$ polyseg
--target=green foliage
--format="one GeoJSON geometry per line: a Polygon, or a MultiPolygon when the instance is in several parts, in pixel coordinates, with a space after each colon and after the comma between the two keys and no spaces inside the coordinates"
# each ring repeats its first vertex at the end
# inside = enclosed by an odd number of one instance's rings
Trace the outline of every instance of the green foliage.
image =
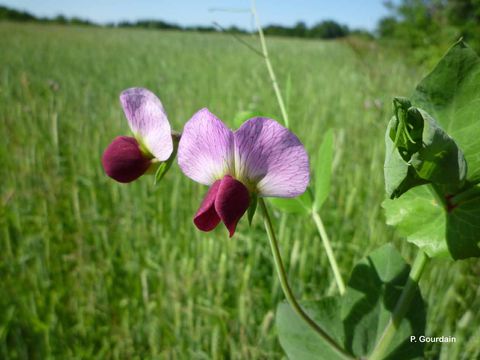
{"type": "Polygon", "coordinates": [[[169,159],[160,163],[155,173],[154,185],[155,184],[159,184],[163,178],[170,169],[173,163],[176,159],[177,150],[178,148],[178,144],[174,143],[174,149],[169,159]]]}
{"type": "Polygon", "coordinates": [[[331,186],[332,168],[334,146],[333,142],[334,138],[332,129],[329,129],[324,135],[322,143],[318,150],[317,158],[314,169],[315,183],[314,211],[318,211],[326,200],[329,194],[331,186]]]}
{"type": "Polygon", "coordinates": [[[313,196],[308,188],[305,193],[295,198],[270,198],[269,200],[272,205],[276,208],[284,212],[294,214],[301,214],[305,215],[309,214],[312,210],[313,202],[313,196]]]}
{"type": "Polygon", "coordinates": [[[31,14],[27,12],[14,10],[4,6],[0,6],[0,21],[2,20],[19,21],[30,21],[35,20],[35,17],[31,14]]]}
{"type": "MultiPolygon", "coordinates": [[[[356,357],[365,357],[373,350],[391,316],[401,292],[408,279],[409,267],[392,245],[387,244],[373,252],[354,266],[345,296],[327,297],[315,302],[306,302],[304,307],[308,314],[335,340],[356,357]]],[[[328,344],[295,315],[287,303],[281,303],[277,310],[277,326],[280,342],[290,359],[318,359],[333,360],[342,358],[335,354],[328,344]]],[[[410,342],[410,335],[424,335],[426,318],[425,307],[420,293],[417,289],[408,312],[404,320],[399,326],[387,358],[400,360],[419,359],[423,357],[423,344],[419,342],[410,342]]]]}
{"type": "Polygon", "coordinates": [[[480,29],[480,2],[476,0],[404,0],[400,1],[390,1],[386,4],[390,10],[390,14],[378,22],[377,29],[378,35],[389,42],[394,41],[397,46],[402,44],[409,53],[409,58],[429,64],[440,56],[439,49],[444,48],[461,37],[477,50],[480,50],[480,43],[478,36],[480,29]]]}
{"type": "Polygon", "coordinates": [[[324,20],[314,25],[309,29],[304,22],[300,22],[292,27],[290,27],[279,25],[268,25],[263,30],[265,35],[299,37],[327,39],[341,38],[350,34],[350,29],[345,25],[340,24],[333,20],[324,20]]]}
{"type": "Polygon", "coordinates": [[[448,252],[447,243],[445,238],[446,230],[446,216],[443,203],[436,200],[430,189],[424,185],[410,190],[397,199],[393,200],[386,199],[382,205],[385,209],[385,213],[388,224],[396,227],[400,234],[406,237],[408,241],[414,244],[427,253],[429,257],[447,256],[448,252]]]}
{"type": "Polygon", "coordinates": [[[431,116],[424,111],[415,107],[410,106],[406,108],[395,111],[400,113],[400,117],[396,115],[389,122],[385,138],[386,146],[386,155],[384,168],[385,182],[387,194],[392,199],[400,196],[413,187],[425,184],[434,184],[441,187],[443,192],[447,194],[453,194],[457,192],[464,186],[467,170],[466,162],[463,154],[455,142],[437,123],[431,116]]]}
{"type": "Polygon", "coordinates": [[[411,107],[399,110],[401,120],[396,116],[390,121],[386,134],[385,178],[387,194],[393,198],[402,196],[401,200],[390,201],[386,200],[383,205],[386,210],[387,223],[397,226],[403,235],[411,242],[423,249],[431,256],[443,255],[448,252],[454,259],[461,259],[480,256],[480,247],[478,241],[478,233],[480,221],[479,193],[477,184],[480,180],[480,123],[478,119],[478,113],[480,97],[480,58],[462,42],[457,42],[429,75],[418,84],[411,102],[425,110],[411,107]],[[431,195],[425,188],[411,189],[421,184],[429,184],[431,195]],[[406,123],[400,128],[401,121],[406,123]],[[407,136],[407,132],[414,136],[407,136]]]}

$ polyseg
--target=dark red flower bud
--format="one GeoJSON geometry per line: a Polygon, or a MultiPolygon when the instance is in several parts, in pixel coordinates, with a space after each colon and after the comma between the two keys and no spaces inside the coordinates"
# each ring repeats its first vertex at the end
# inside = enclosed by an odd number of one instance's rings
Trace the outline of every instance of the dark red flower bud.
{"type": "Polygon", "coordinates": [[[228,175],[222,179],[217,181],[211,186],[194,218],[194,222],[198,229],[205,231],[210,231],[214,229],[221,220],[225,225],[229,231],[230,237],[234,235],[237,224],[240,219],[248,209],[250,201],[248,189],[239,181],[228,175]]]}
{"type": "Polygon", "coordinates": [[[107,175],[119,182],[124,183],[132,182],[144,174],[151,165],[151,159],[145,156],[140,149],[139,144],[134,137],[120,136],[114,139],[103,153],[102,162],[104,169],[107,175]]]}
{"type": "Polygon", "coordinates": [[[217,195],[220,186],[221,180],[217,180],[209,189],[200,206],[194,218],[194,223],[197,227],[199,229],[206,232],[213,230],[217,226],[220,221],[220,218],[217,213],[215,209],[215,199],[217,195]]]}

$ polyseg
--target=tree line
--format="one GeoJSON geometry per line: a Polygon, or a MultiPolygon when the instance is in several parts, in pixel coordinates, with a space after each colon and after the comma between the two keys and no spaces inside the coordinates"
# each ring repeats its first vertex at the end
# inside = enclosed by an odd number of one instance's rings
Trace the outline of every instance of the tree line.
{"type": "Polygon", "coordinates": [[[440,48],[451,43],[461,37],[476,49],[480,51],[480,0],[403,0],[395,2],[389,0],[386,4],[389,10],[390,15],[381,19],[377,27],[377,33],[380,38],[396,40],[414,49],[434,47],[440,48]]]}
{"type": "MultiPolygon", "coordinates": [[[[250,33],[233,25],[224,29],[217,26],[183,26],[161,20],[153,20],[123,21],[116,23],[109,23],[105,25],[101,25],[88,20],[82,19],[76,17],[70,18],[61,15],[51,18],[43,18],[37,17],[27,12],[8,8],[4,6],[0,6],[0,21],[5,20],[25,22],[35,22],[78,25],[99,26],[125,28],[137,28],[188,31],[211,32],[221,31],[230,33],[245,34],[250,33]]],[[[372,36],[367,31],[361,30],[353,30],[348,27],[333,20],[324,20],[310,27],[303,22],[299,22],[291,27],[280,25],[269,25],[263,28],[264,33],[268,35],[307,38],[314,38],[331,39],[344,37],[353,34],[359,34],[367,36],[372,36]]]]}
{"type": "MultiPolygon", "coordinates": [[[[461,37],[480,51],[480,0],[401,0],[399,1],[385,1],[390,14],[379,20],[376,30],[371,33],[364,30],[352,29],[333,20],[325,20],[309,27],[303,22],[297,22],[294,26],[274,25],[269,25],[263,28],[264,33],[268,35],[305,38],[335,39],[351,35],[359,35],[370,38],[376,37],[382,40],[393,41],[396,45],[400,43],[414,49],[428,49],[433,47],[441,48],[461,37]]],[[[249,32],[234,26],[223,29],[218,26],[184,26],[160,20],[151,20],[125,21],[103,25],[97,24],[91,21],[74,17],[70,18],[61,15],[51,18],[39,18],[27,12],[11,9],[0,5],[0,20],[39,22],[49,23],[128,28],[163,29],[185,31],[214,32],[220,31],[240,34],[249,32]]]]}

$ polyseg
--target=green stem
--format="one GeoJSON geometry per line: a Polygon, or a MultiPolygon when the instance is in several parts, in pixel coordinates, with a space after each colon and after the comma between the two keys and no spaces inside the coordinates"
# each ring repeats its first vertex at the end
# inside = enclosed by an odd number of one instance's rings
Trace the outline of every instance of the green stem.
{"type": "MultiPolygon", "coordinates": [[[[255,19],[256,24],[261,44],[262,52],[273,86],[282,115],[286,127],[289,128],[289,120],[284,101],[276,79],[276,76],[269,58],[268,50],[263,32],[256,9],[255,0],[252,0],[252,13],[255,19]]],[[[330,243],[321,219],[318,214],[314,215],[314,220],[327,253],[328,258],[334,274],[339,290],[342,295],[345,291],[345,286],[340,274],[330,243]]]]}
{"type": "Polygon", "coordinates": [[[323,223],[320,216],[316,211],[312,211],[312,217],[315,223],[323,243],[330,265],[332,269],[337,286],[341,295],[345,293],[346,289],[341,275],[327,234],[323,223]]]}
{"type": "Polygon", "coordinates": [[[263,213],[265,226],[269,239],[274,261],[275,267],[280,281],[281,287],[287,300],[297,315],[311,328],[342,357],[346,359],[353,359],[351,355],[349,354],[313,320],[306,314],[297,301],[289,285],[286,273],[281,256],[277,240],[275,234],[272,222],[265,203],[263,199],[259,197],[259,203],[263,213]]]}
{"type": "Polygon", "coordinates": [[[368,360],[382,360],[387,354],[389,349],[388,348],[408,309],[418,287],[418,283],[428,259],[427,255],[423,251],[419,250],[410,272],[409,277],[405,286],[397,303],[393,313],[383,333],[370,356],[368,360]]]}
{"type": "Polygon", "coordinates": [[[268,71],[277,99],[282,115],[284,122],[285,126],[289,129],[289,121],[288,116],[281,92],[277,81],[276,76],[269,58],[268,50],[266,44],[265,38],[263,32],[256,9],[255,0],[252,0],[252,13],[254,17],[260,40],[262,49],[263,56],[267,67],[268,71]]]}

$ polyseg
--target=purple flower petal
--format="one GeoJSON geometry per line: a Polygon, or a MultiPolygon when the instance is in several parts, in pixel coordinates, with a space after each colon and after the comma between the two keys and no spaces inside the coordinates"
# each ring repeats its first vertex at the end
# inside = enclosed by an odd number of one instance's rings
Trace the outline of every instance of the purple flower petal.
{"type": "Polygon", "coordinates": [[[156,158],[161,161],[167,160],[170,156],[173,150],[173,144],[171,136],[171,128],[162,104],[158,98],[153,93],[146,89],[140,88],[131,88],[122,92],[120,96],[120,100],[131,129],[136,136],[140,137],[142,142],[153,155],[156,158]]]}
{"type": "Polygon", "coordinates": [[[198,229],[207,232],[213,230],[217,226],[220,221],[220,218],[215,209],[215,201],[220,185],[221,181],[217,180],[210,188],[207,193],[200,206],[194,218],[194,223],[198,229]]]}
{"type": "Polygon", "coordinates": [[[151,164],[151,160],[145,157],[140,150],[138,142],[132,137],[120,136],[115,138],[105,151],[102,157],[102,164],[107,175],[121,183],[127,183],[132,181],[144,174],[151,164]]]}
{"type": "Polygon", "coordinates": [[[193,180],[209,186],[229,172],[229,168],[233,163],[233,133],[214,115],[205,108],[196,113],[185,125],[179,144],[178,155],[178,163],[184,174],[193,180]]]}
{"type": "Polygon", "coordinates": [[[237,224],[240,219],[248,209],[250,200],[248,189],[239,181],[228,175],[221,180],[215,202],[215,208],[218,215],[229,231],[230,238],[234,235],[237,224]]]}
{"type": "Polygon", "coordinates": [[[309,165],[308,156],[303,145],[293,133],[272,119],[258,117],[248,120],[234,133],[235,143],[235,173],[238,179],[245,179],[249,182],[256,183],[260,195],[270,197],[294,197],[304,193],[309,182],[309,165]]]}

